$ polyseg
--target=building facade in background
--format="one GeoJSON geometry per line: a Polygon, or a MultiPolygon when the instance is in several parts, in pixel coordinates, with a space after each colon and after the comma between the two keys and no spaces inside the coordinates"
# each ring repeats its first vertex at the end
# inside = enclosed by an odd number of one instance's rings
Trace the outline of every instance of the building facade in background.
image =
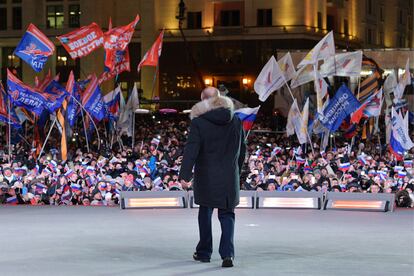
{"type": "MultiPolygon", "coordinates": [[[[293,55],[295,63],[329,31],[333,30],[338,49],[383,49],[373,52],[382,67],[392,69],[403,68],[407,57],[412,55],[411,64],[414,64],[413,18],[414,0],[246,0],[242,1],[226,0],[184,0],[185,8],[182,24],[183,32],[188,42],[187,48],[178,27],[179,0],[0,0],[0,43],[1,77],[4,82],[7,68],[14,68],[27,84],[33,84],[36,73],[12,53],[28,25],[32,22],[56,43],[57,51],[49,60],[40,76],[49,70],[61,74],[61,80],[65,82],[70,70],[74,70],[77,78],[83,78],[94,72],[98,74],[103,71],[104,51],[100,49],[79,60],[72,60],[55,37],[95,21],[106,32],[110,16],[114,26],[124,25],[132,21],[137,13],[141,16],[129,49],[131,60],[131,72],[122,73],[117,80],[126,91],[135,83],[142,88],[144,98],[152,98],[155,68],[143,68],[139,75],[136,70],[141,57],[151,46],[161,30],[165,29],[164,44],[154,93],[162,99],[183,100],[198,98],[202,82],[211,85],[225,85],[232,95],[243,102],[254,101],[257,97],[251,93],[254,79],[271,54],[277,58],[289,50],[293,55]],[[193,60],[198,70],[194,68],[193,60]]],[[[108,91],[114,87],[114,80],[103,84],[103,90],[108,91]]]]}

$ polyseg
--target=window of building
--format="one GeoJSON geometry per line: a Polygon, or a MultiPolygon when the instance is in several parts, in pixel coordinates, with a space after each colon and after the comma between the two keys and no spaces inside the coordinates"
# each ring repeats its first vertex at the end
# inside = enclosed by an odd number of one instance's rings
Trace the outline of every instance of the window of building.
{"type": "Polygon", "coordinates": [[[201,29],[202,27],[202,13],[201,11],[199,12],[188,12],[187,15],[187,28],[190,29],[201,29]]]}
{"type": "Polygon", "coordinates": [[[57,29],[59,28],[63,28],[64,18],[63,5],[49,5],[51,6],[47,6],[47,28],[53,28],[57,29]]]}
{"type": "Polygon", "coordinates": [[[379,32],[379,41],[380,45],[384,45],[384,34],[381,30],[381,32],[379,32]]]}
{"type": "Polygon", "coordinates": [[[372,0],[366,0],[366,5],[367,13],[368,15],[372,15],[373,13],[373,7],[372,0]]]}
{"type": "Polygon", "coordinates": [[[223,10],[220,12],[221,24],[219,25],[224,26],[240,26],[240,10],[223,10]]]}
{"type": "Polygon", "coordinates": [[[69,5],[69,27],[80,27],[80,17],[81,13],[80,9],[80,5],[69,5]]]}
{"type": "Polygon", "coordinates": [[[399,9],[398,19],[398,23],[401,25],[402,25],[404,21],[403,18],[403,10],[401,9],[399,9]]]}
{"type": "Polygon", "coordinates": [[[7,8],[0,8],[0,30],[7,30],[7,8]]]}
{"type": "Polygon", "coordinates": [[[257,12],[257,26],[272,26],[272,9],[258,9],[257,12]]]}
{"type": "Polygon", "coordinates": [[[322,29],[322,14],[323,13],[319,12],[317,14],[317,25],[318,29],[322,29]]]}
{"type": "Polygon", "coordinates": [[[59,73],[61,78],[59,79],[63,82],[65,82],[68,78],[71,70],[72,71],[73,70],[76,79],[80,77],[80,64],[79,59],[73,60],[64,48],[63,46],[57,46],[56,49],[56,73],[59,73]]]}
{"type": "Polygon", "coordinates": [[[21,78],[22,76],[22,61],[19,57],[14,55],[13,53],[15,49],[14,47],[2,47],[2,56],[1,65],[2,63],[1,72],[1,76],[3,80],[7,79],[7,69],[11,70],[17,77],[21,78]]]}
{"type": "Polygon", "coordinates": [[[332,15],[327,15],[327,29],[328,31],[335,30],[335,17],[332,15]]]}
{"type": "Polygon", "coordinates": [[[346,19],[344,19],[344,33],[345,35],[349,35],[349,27],[348,20],[346,19]]]}
{"type": "Polygon", "coordinates": [[[380,6],[380,19],[383,23],[384,19],[384,6],[380,6]]]}
{"type": "Polygon", "coordinates": [[[12,12],[12,27],[14,30],[18,30],[22,29],[22,8],[20,7],[13,7],[12,12]]]}
{"type": "Polygon", "coordinates": [[[366,32],[366,40],[367,44],[373,44],[373,36],[372,31],[371,29],[367,29],[366,32]]]}
{"type": "Polygon", "coordinates": [[[7,0],[0,0],[0,4],[7,4],[7,0]]]}

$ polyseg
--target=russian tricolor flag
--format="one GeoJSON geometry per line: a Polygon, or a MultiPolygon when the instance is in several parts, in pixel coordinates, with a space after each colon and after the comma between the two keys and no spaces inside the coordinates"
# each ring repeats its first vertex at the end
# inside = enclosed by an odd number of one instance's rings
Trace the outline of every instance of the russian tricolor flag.
{"type": "Polygon", "coordinates": [[[395,172],[401,171],[405,168],[402,166],[395,166],[394,169],[395,172]]]}
{"type": "Polygon", "coordinates": [[[368,163],[367,160],[366,160],[364,155],[360,155],[358,156],[358,160],[362,165],[366,165],[368,163]]]}
{"type": "Polygon", "coordinates": [[[404,167],[408,168],[406,167],[412,167],[413,165],[413,160],[404,160],[404,167]]]}
{"type": "Polygon", "coordinates": [[[347,163],[340,163],[339,166],[339,170],[343,171],[344,172],[348,170],[349,170],[350,166],[350,162],[345,162],[347,163]]]}
{"type": "Polygon", "coordinates": [[[9,204],[16,205],[18,203],[17,198],[16,196],[12,196],[14,197],[10,197],[6,199],[6,203],[9,204]]]}
{"type": "Polygon", "coordinates": [[[251,130],[251,129],[256,118],[258,112],[260,108],[260,106],[253,108],[242,108],[235,111],[235,114],[239,117],[243,124],[243,127],[245,131],[251,130]]]}
{"type": "Polygon", "coordinates": [[[296,158],[296,162],[298,165],[305,164],[305,159],[304,159],[299,156],[294,157],[296,158]]]}
{"type": "Polygon", "coordinates": [[[401,170],[402,171],[398,171],[398,178],[403,178],[407,176],[407,173],[406,172],[401,170]]]}
{"type": "Polygon", "coordinates": [[[396,140],[398,139],[395,139],[393,131],[392,130],[389,145],[390,151],[395,157],[398,161],[402,161],[404,157],[404,149],[399,141],[396,140]]]}

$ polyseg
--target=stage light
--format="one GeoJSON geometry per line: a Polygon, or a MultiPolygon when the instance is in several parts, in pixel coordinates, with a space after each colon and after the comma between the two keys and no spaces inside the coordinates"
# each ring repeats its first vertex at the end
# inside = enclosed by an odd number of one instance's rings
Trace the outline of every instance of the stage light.
{"type": "Polygon", "coordinates": [[[131,191],[122,191],[121,194],[121,203],[120,205],[121,209],[134,208],[187,208],[187,193],[183,191],[172,192],[164,191],[159,191],[155,192],[153,191],[149,192],[131,191]]]}
{"type": "Polygon", "coordinates": [[[293,208],[316,209],[320,209],[322,204],[323,194],[322,192],[291,192],[269,191],[263,191],[257,192],[256,207],[259,208],[293,208]]]}
{"type": "Polygon", "coordinates": [[[153,208],[172,207],[179,207],[184,208],[184,202],[182,198],[130,198],[126,200],[125,201],[125,208],[153,208]]]}
{"type": "MultiPolygon", "coordinates": [[[[254,209],[255,204],[256,192],[254,191],[240,191],[239,194],[240,195],[239,200],[239,205],[235,208],[247,208],[254,209]]],[[[194,201],[194,195],[193,191],[190,191],[188,194],[190,208],[199,208],[199,205],[195,204],[194,201]]]]}
{"type": "Polygon", "coordinates": [[[272,198],[268,197],[270,198],[265,198],[264,197],[262,201],[260,201],[259,208],[314,208],[318,209],[318,199],[316,198],[275,198],[277,197],[272,198]]]}
{"type": "Polygon", "coordinates": [[[343,210],[373,211],[380,211],[384,212],[389,211],[393,211],[394,204],[395,200],[395,194],[379,193],[342,193],[328,192],[326,195],[326,201],[325,199],[324,209],[343,210]]]}

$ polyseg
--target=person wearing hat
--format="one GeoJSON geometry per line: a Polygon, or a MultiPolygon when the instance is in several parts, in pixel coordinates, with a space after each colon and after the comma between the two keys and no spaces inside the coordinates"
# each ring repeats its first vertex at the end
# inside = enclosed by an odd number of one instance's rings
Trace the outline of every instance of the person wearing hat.
{"type": "Polygon", "coordinates": [[[198,219],[200,239],[193,257],[196,261],[209,262],[212,252],[212,231],[211,218],[214,208],[218,208],[218,217],[220,221],[222,233],[219,249],[223,267],[232,267],[234,255],[234,229],[235,217],[234,208],[239,204],[240,174],[245,157],[246,148],[242,124],[239,118],[234,115],[234,109],[232,101],[228,98],[220,95],[218,90],[213,87],[207,87],[202,91],[201,96],[202,101],[193,106],[190,116],[191,118],[190,130],[184,152],[180,173],[180,178],[185,182],[190,182],[192,178],[192,170],[194,166],[194,180],[193,184],[195,203],[200,205],[198,219]]]}

